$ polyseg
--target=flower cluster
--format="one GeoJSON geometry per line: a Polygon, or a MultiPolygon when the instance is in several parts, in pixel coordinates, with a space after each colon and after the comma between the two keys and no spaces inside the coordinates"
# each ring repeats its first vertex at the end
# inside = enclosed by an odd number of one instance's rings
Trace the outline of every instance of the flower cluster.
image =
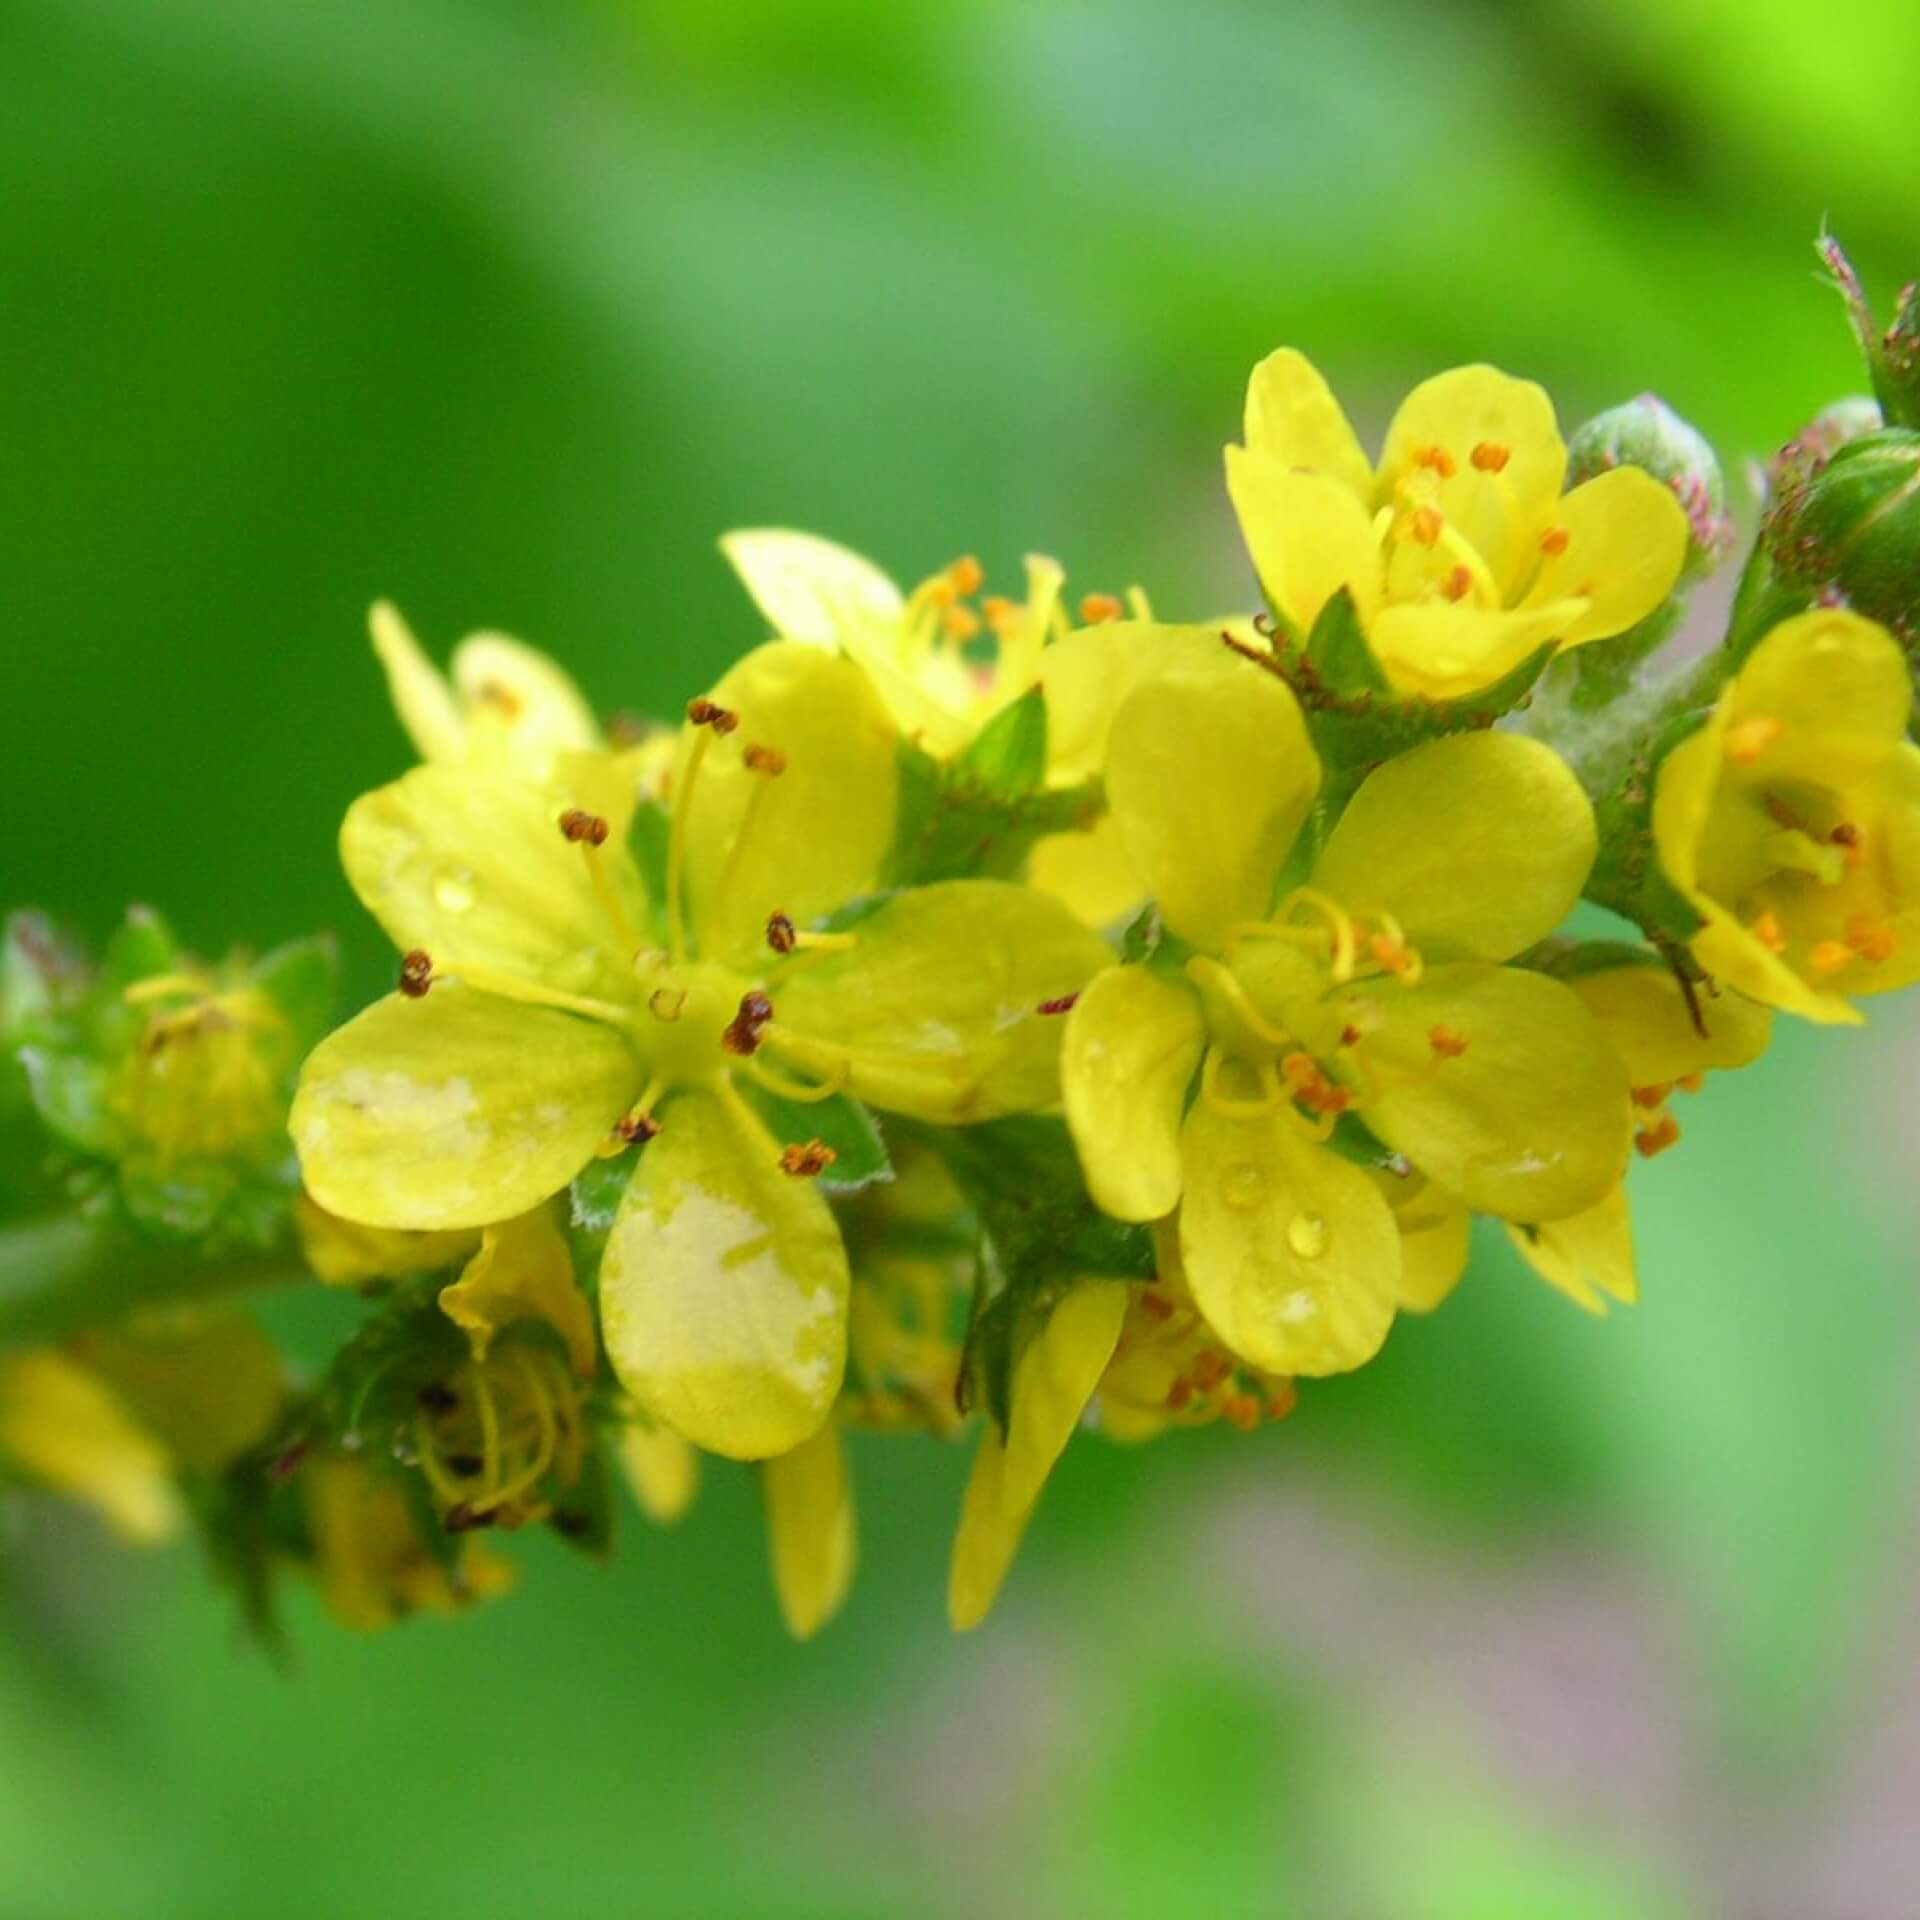
{"type": "Polygon", "coordinates": [[[1626,1172],[1677,1142],[1680,1096],[1763,1052],[1773,1014],[1854,1023],[1861,998],[1920,978],[1920,753],[1910,741],[1920,544],[1888,535],[1913,494],[1914,424],[1884,410],[1867,434],[1796,441],[1720,647],[1671,669],[1652,658],[1729,538],[1721,476],[1699,435],[1647,398],[1563,438],[1546,392],[1484,365],[1443,372],[1405,397],[1372,458],[1316,369],[1287,348],[1256,366],[1224,477],[1265,606],[1244,618],[1168,624],[1139,590],[1069,597],[1059,565],[1030,558],[1021,595],[996,598],[969,557],[906,589],[843,547],[784,529],[734,532],[720,544],[769,632],[666,726],[607,730],[559,666],[500,635],[468,638],[442,674],[391,606],[373,610],[372,638],[418,764],[348,808],[340,842],[348,881],[394,946],[394,990],[315,1044],[329,975],[322,947],[204,968],[138,915],[93,969],[34,917],[12,923],[1,1004],[13,1120],[32,1125],[80,1238],[46,1243],[60,1284],[0,1317],[0,1473],[87,1499],[140,1538],[194,1517],[263,1625],[282,1569],[305,1569],[341,1621],[366,1628],[499,1591],[512,1567],[479,1536],[538,1524],[595,1553],[611,1540],[617,1481],[660,1523],[694,1497],[703,1454],[752,1463],[762,1481],[778,1603],[802,1637],[834,1614],[855,1566],[848,1429],[980,1436],[957,1527],[948,1605],[958,1627],[989,1610],[1056,1459],[1081,1428],[1130,1444],[1201,1423],[1258,1429],[1374,1359],[1400,1315],[1438,1309],[1466,1271],[1473,1217],[1497,1223],[1540,1278],[1591,1312],[1636,1297],[1626,1172]],[[318,1378],[298,1379],[224,1295],[272,1264],[365,1297],[361,1328],[318,1378]],[[136,1246],[157,1279],[130,1290],[100,1280],[136,1246]]]}

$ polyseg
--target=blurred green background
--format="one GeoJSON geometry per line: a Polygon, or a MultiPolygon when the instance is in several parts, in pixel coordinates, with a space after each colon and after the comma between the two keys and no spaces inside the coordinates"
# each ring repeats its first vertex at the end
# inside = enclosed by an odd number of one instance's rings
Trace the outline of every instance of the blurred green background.
{"type": "MultiPolygon", "coordinates": [[[[362,637],[365,603],[392,594],[439,652],[470,626],[506,627],[560,654],[606,708],[673,708],[757,632],[712,543],[729,525],[788,521],[842,538],[911,578],[971,549],[1005,580],[1029,547],[1060,555],[1078,590],[1144,580],[1164,610],[1201,613],[1248,597],[1217,468],[1251,360],[1283,340],[1306,347],[1375,428],[1412,378],[1469,357],[1545,378],[1569,419],[1651,387],[1709,431],[1736,475],[1859,376],[1807,243],[1828,217],[1882,295],[1920,264],[1912,159],[1920,22],[1907,0],[1818,12],[1777,0],[1548,0],[1532,5],[753,0],[687,7],[588,0],[8,0],[0,9],[0,903],[36,901],[102,933],[128,898],[155,901],[200,945],[339,927],[357,1002],[392,965],[334,868],[343,803],[406,762],[362,637]]],[[[466,1621],[348,1640],[300,1600],[290,1678],[246,1652],[187,1549],[138,1560],[50,1510],[11,1516],[0,1640],[0,1916],[911,1915],[1853,1916],[1908,1911],[1920,1872],[1920,1578],[1912,1497],[1918,1006],[1883,1007],[1864,1035],[1785,1031],[1769,1059],[1690,1104],[1685,1148],[1635,1176],[1645,1305],[1590,1324],[1489,1243],[1454,1305],[1275,1431],[1071,1451],[997,1617],[967,1642],[942,1624],[944,1552],[965,1460],[926,1441],[860,1453],[864,1574],[846,1615],[809,1649],[780,1637],[748,1478],[719,1471],[679,1531],[632,1525],[610,1573],[525,1542],[522,1591],[466,1621]]]]}

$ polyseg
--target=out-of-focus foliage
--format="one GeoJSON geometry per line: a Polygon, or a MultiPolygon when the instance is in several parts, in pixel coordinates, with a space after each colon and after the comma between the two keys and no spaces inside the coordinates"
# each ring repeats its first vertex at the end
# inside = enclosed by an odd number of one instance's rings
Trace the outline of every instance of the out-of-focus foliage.
{"type": "MultiPolygon", "coordinates": [[[[1233,437],[1246,366],[1283,340],[1309,349],[1365,424],[1434,367],[1482,357],[1552,383],[1569,419],[1654,388],[1719,445],[1748,525],[1742,472],[1860,378],[1836,301],[1808,273],[1807,239],[1828,216],[1881,297],[1920,267],[1910,148],[1920,23],[1892,0],[1819,17],[1776,0],[1531,6],[918,5],[442,0],[296,9],[231,0],[16,0],[0,17],[0,764],[7,900],[36,899],[102,938],[128,898],[162,897],[192,948],[337,927],[356,1004],[386,964],[332,857],[339,802],[406,764],[360,633],[366,602],[391,592],[432,641],[499,626],[562,652],[600,707],[669,705],[759,631],[712,543],[726,526],[815,525],[914,579],[966,549],[1007,579],[1039,547],[1088,588],[1142,578],[1168,616],[1245,603],[1250,594],[1210,446],[1233,437]]],[[[292,1605],[293,1683],[235,1659],[226,1618],[185,1556],[130,1566],[47,1529],[0,1541],[0,1908],[11,1914],[623,1909],[784,1913],[1242,1910],[1359,1889],[1383,1912],[1689,1913],[1772,1879],[1817,1903],[1896,1565],[1910,1504],[1912,1016],[1890,1008],[1853,1044],[1785,1031],[1734,1099],[1690,1103],[1685,1173],[1636,1175],[1644,1304],[1596,1331],[1489,1245],[1447,1315],[1398,1330],[1381,1361],[1240,1451],[1073,1449],[995,1629],[952,1644],[934,1601],[961,1458],[860,1449],[865,1578],[839,1628],[795,1654],[771,1620],[751,1481],[719,1473],[680,1533],[629,1529],[612,1574],[546,1546],[522,1597],[431,1632],[337,1639],[292,1605]],[[1782,1795],[1777,1842],[1729,1842],[1782,1795]]],[[[317,1354],[351,1316],[327,1299],[280,1316],[317,1354]]]]}

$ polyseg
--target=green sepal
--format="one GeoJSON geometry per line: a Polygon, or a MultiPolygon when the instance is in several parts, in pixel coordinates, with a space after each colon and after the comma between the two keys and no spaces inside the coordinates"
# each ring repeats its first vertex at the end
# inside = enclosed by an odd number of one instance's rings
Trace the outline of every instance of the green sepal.
{"type": "Polygon", "coordinates": [[[1037,685],[994,715],[952,765],[952,776],[969,781],[987,796],[1010,803],[1035,792],[1045,777],[1048,749],[1048,719],[1043,690],[1037,685]]]}
{"type": "Polygon", "coordinates": [[[805,1146],[817,1140],[835,1153],[833,1163],[815,1178],[815,1184],[827,1194],[850,1194],[895,1177],[888,1151],[875,1119],[865,1105],[844,1092],[819,1101],[803,1102],[782,1098],[743,1078],[739,1090],[781,1146],[805,1146]]]}
{"type": "MultiPolygon", "coordinates": [[[[945,765],[907,741],[899,749],[899,806],[894,840],[883,869],[885,884],[895,887],[958,878],[1016,876],[1034,842],[1044,835],[1087,827],[1102,807],[1095,784],[1053,790],[1038,784],[1045,763],[1022,789],[1008,784],[1024,765],[1030,770],[1034,724],[1031,693],[998,717],[962,758],[945,765]],[[982,767],[974,765],[971,756],[1004,721],[1007,731],[982,767]]],[[[1045,757],[1044,713],[1041,709],[1040,753],[1045,757]]]]}
{"type": "Polygon", "coordinates": [[[1343,586],[1326,602],[1314,624],[1305,649],[1305,660],[1320,686],[1334,696],[1387,695],[1392,689],[1366,636],[1349,588],[1343,586]]]}
{"type": "Polygon", "coordinates": [[[1653,947],[1623,940],[1586,940],[1557,934],[1542,941],[1505,963],[1511,966],[1527,969],[1567,982],[1627,967],[1645,967],[1665,972],[1670,970],[1668,961],[1653,947]]]}

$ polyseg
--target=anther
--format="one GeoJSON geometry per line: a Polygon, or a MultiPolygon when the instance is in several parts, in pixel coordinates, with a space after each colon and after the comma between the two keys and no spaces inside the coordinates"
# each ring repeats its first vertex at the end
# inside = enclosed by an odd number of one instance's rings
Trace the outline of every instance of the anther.
{"type": "Polygon", "coordinates": [[[981,628],[980,615],[970,606],[957,603],[946,607],[941,616],[942,629],[947,638],[955,642],[965,642],[978,634],[981,628]]]}
{"type": "Polygon", "coordinates": [[[412,949],[402,957],[398,981],[398,990],[403,996],[416,999],[423,998],[429,990],[433,977],[433,963],[430,955],[422,949],[412,949]]]}
{"type": "Polygon", "coordinates": [[[1471,463],[1476,470],[1485,473],[1499,473],[1505,469],[1511,459],[1511,450],[1503,444],[1483,440],[1474,446],[1470,454],[1471,463]]]}
{"type": "Polygon", "coordinates": [[[715,734],[724,736],[734,731],[739,723],[739,716],[734,712],[705,697],[697,697],[687,703],[686,718],[692,725],[710,728],[715,734]]]}
{"type": "Polygon", "coordinates": [[[765,930],[766,943],[772,951],[783,956],[793,952],[797,944],[797,930],[793,919],[783,911],[775,910],[768,918],[765,930]]]}
{"type": "Polygon", "coordinates": [[[1413,512],[1411,523],[1412,537],[1421,544],[1431,547],[1437,543],[1444,528],[1444,520],[1439,510],[1429,505],[1422,505],[1413,512]]]}
{"type": "Polygon", "coordinates": [[[1630,1088],[1630,1097],[1634,1105],[1655,1112],[1664,1104],[1671,1090],[1669,1084],[1654,1084],[1630,1088]]]}
{"type": "Polygon", "coordinates": [[[1434,1054],[1443,1059],[1455,1059],[1460,1057],[1468,1050],[1470,1043],[1469,1037],[1443,1024],[1437,1024],[1428,1031],[1428,1042],[1434,1054]]]}
{"type": "Polygon", "coordinates": [[[1137,1297],[1137,1303],[1150,1317],[1164,1322],[1172,1317],[1175,1310],[1171,1302],[1149,1288],[1143,1290],[1137,1297]]]}
{"type": "Polygon", "coordinates": [[[1055,1016],[1067,1013],[1076,1005],[1080,997],[1079,990],[1069,994],[1040,1002],[1036,1009],[1037,1014],[1044,1016],[1055,1016]]]}
{"type": "Polygon", "coordinates": [[[982,612],[989,627],[996,636],[1004,637],[1017,621],[1021,610],[1017,603],[1002,596],[987,596],[981,601],[982,612]]]}
{"type": "Polygon", "coordinates": [[[459,1397],[452,1388],[441,1382],[433,1382],[420,1390],[417,1397],[421,1406],[430,1413],[445,1414],[456,1411],[460,1403],[459,1397]]]}
{"type": "Polygon", "coordinates": [[[635,1110],[623,1115],[616,1123],[614,1131],[621,1140],[630,1145],[644,1143],[658,1136],[662,1130],[662,1124],[648,1111],[635,1110]]]}
{"type": "Polygon", "coordinates": [[[1761,912],[1751,924],[1749,930],[1760,943],[1772,953],[1777,954],[1784,952],[1787,943],[1777,915],[1771,908],[1761,912]]]}
{"type": "Polygon", "coordinates": [[[1402,979],[1415,973],[1417,962],[1414,952],[1403,940],[1390,933],[1376,932],[1368,937],[1368,951],[1375,962],[1388,972],[1402,979]]]}
{"type": "Polygon", "coordinates": [[[1357,1046],[1363,1038],[1362,1030],[1356,1025],[1350,1023],[1342,1027],[1339,1037],[1339,1045],[1344,1048],[1351,1048],[1357,1046]]]}
{"type": "Polygon", "coordinates": [[[721,1035],[721,1046],[725,1052],[739,1056],[751,1056],[761,1046],[760,1031],[773,1017],[774,1010],[771,1000],[762,992],[755,990],[742,995],[736,1016],[721,1035]]]}
{"type": "Polygon", "coordinates": [[[1447,577],[1443,590],[1448,601],[1457,603],[1466,597],[1472,586],[1472,574],[1465,565],[1457,565],[1447,577]]]}
{"type": "Polygon", "coordinates": [[[1785,732],[1784,724],[1772,715],[1754,715],[1731,726],[1726,737],[1726,755],[1738,765],[1750,765],[1757,761],[1767,748],[1785,732]]]}
{"type": "Polygon", "coordinates": [[[758,743],[750,743],[743,749],[742,764],[749,770],[770,777],[778,777],[786,771],[788,762],[784,753],[776,748],[758,743]]]}
{"type": "Polygon", "coordinates": [[[1871,921],[1862,916],[1855,916],[1847,922],[1844,942],[1853,954],[1870,965],[1879,965],[1891,958],[1898,945],[1897,937],[1889,926],[1871,921]]]}
{"type": "Polygon", "coordinates": [[[1698,1070],[1681,1076],[1674,1084],[1682,1091],[1690,1095],[1699,1093],[1704,1085],[1704,1074],[1698,1070]]]}
{"type": "Polygon", "coordinates": [[[972,555],[963,555],[951,563],[946,571],[946,578],[955,593],[963,597],[972,595],[978,592],[984,580],[984,571],[978,558],[972,555]]]}
{"type": "Polygon", "coordinates": [[[1846,866],[1850,869],[1857,869],[1863,864],[1866,857],[1864,839],[1858,826],[1850,822],[1841,822],[1831,829],[1828,836],[1830,843],[1839,846],[1842,850],[1846,866]]]}
{"type": "Polygon", "coordinates": [[[1809,966],[1816,975],[1832,975],[1844,970],[1856,956],[1851,948],[1842,941],[1829,939],[1816,942],[1809,955],[1809,966]]]}
{"type": "Polygon", "coordinates": [[[597,847],[605,844],[610,830],[608,821],[603,817],[576,807],[567,809],[560,817],[559,828],[564,838],[573,843],[597,847]]]}
{"type": "Polygon", "coordinates": [[[498,682],[488,681],[479,686],[476,697],[481,704],[492,707],[500,713],[501,717],[510,723],[517,720],[523,711],[523,703],[519,696],[498,682]]]}
{"type": "Polygon", "coordinates": [[[780,1164],[783,1172],[793,1177],[810,1178],[818,1176],[834,1163],[838,1157],[835,1151],[823,1141],[816,1137],[803,1144],[789,1144],[782,1150],[780,1164]]]}
{"type": "Polygon", "coordinates": [[[1120,620],[1126,612],[1124,603],[1118,596],[1103,592],[1085,594],[1079,604],[1079,612],[1083,624],[1097,624],[1120,620]]]}
{"type": "Polygon", "coordinates": [[[1457,464],[1453,456],[1443,447],[1436,445],[1417,447],[1412,454],[1412,462],[1415,466],[1431,469],[1443,480],[1451,478],[1457,470],[1457,464]]]}
{"type": "Polygon", "coordinates": [[[1677,1144],[1680,1137],[1680,1128],[1670,1113],[1663,1113],[1657,1121],[1637,1131],[1634,1137],[1634,1144],[1643,1157],[1652,1158],[1677,1144]]]}
{"type": "Polygon", "coordinates": [[[1570,534],[1565,527],[1551,527],[1541,534],[1539,541],[1540,552],[1549,557],[1556,557],[1566,552],[1570,544],[1570,534]]]}

